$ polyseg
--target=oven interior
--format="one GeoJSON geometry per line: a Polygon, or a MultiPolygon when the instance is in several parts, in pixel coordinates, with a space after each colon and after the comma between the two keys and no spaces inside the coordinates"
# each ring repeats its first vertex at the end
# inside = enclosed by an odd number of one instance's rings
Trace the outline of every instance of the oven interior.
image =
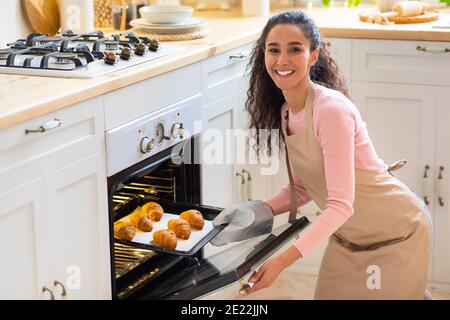
{"type": "Polygon", "coordinates": [[[113,226],[114,222],[129,214],[138,206],[150,201],[158,202],[168,212],[179,212],[189,209],[198,209],[206,219],[211,220],[222,210],[214,207],[200,206],[200,166],[194,163],[195,158],[194,153],[198,137],[194,137],[182,143],[183,147],[175,146],[165,150],[147,159],[108,178],[108,183],[110,207],[110,234],[112,241],[111,245],[113,298],[124,299],[135,296],[142,287],[153,285],[156,280],[168,272],[172,274],[194,260],[201,259],[202,249],[193,257],[185,257],[161,253],[125,244],[114,238],[113,226]]]}

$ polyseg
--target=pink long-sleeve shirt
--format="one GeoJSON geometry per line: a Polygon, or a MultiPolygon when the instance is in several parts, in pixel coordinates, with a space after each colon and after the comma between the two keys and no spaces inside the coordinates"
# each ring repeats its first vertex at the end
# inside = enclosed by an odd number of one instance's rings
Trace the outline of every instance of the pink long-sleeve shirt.
{"type": "MultiPolygon", "coordinates": [[[[387,169],[387,165],[378,157],[370,138],[364,121],[355,105],[341,93],[317,84],[313,84],[313,127],[316,138],[322,147],[327,191],[326,208],[316,220],[300,237],[294,244],[304,257],[310,253],[315,247],[328,239],[354,212],[353,206],[355,191],[355,168],[367,171],[381,172],[387,169]]],[[[305,108],[295,115],[288,106],[285,102],[281,109],[283,128],[286,124],[283,114],[289,108],[289,115],[288,126],[290,134],[298,133],[306,130],[305,115],[305,108]]],[[[289,210],[290,196],[289,183],[280,193],[266,202],[273,210],[275,215],[289,210]]],[[[299,206],[304,205],[311,200],[304,187],[301,180],[293,173],[296,192],[299,206]]]]}

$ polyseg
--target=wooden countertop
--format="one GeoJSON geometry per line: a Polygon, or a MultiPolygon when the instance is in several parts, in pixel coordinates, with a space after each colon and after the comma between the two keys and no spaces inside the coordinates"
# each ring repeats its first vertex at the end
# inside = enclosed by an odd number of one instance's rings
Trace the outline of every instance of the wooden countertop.
{"type": "MultiPolygon", "coordinates": [[[[267,19],[263,17],[242,17],[240,9],[236,8],[228,12],[212,11],[196,13],[197,17],[207,18],[210,22],[211,34],[206,38],[190,41],[181,41],[175,43],[186,46],[186,50],[180,54],[175,54],[104,76],[91,79],[70,79],[0,74],[0,130],[62,108],[106,93],[213,56],[256,40],[267,19]]],[[[358,14],[363,8],[359,7],[355,9],[335,8],[315,8],[305,10],[313,18],[321,30],[322,36],[327,37],[414,40],[441,41],[450,41],[450,29],[433,29],[433,25],[446,23],[450,25],[450,9],[441,10],[441,18],[437,21],[429,23],[402,25],[382,25],[359,22],[358,14]]],[[[273,14],[290,9],[286,7],[277,7],[272,10],[273,14]]]]}

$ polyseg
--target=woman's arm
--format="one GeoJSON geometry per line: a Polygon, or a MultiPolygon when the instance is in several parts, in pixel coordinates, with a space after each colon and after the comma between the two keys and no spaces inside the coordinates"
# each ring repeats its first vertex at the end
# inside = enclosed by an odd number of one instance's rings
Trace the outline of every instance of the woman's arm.
{"type": "MultiPolygon", "coordinates": [[[[268,200],[264,202],[271,207],[275,215],[277,215],[289,211],[290,203],[290,186],[289,184],[281,190],[279,194],[268,200]]],[[[296,193],[297,199],[297,203],[300,207],[307,203],[311,200],[299,178],[294,177],[294,182],[296,193]]]]}

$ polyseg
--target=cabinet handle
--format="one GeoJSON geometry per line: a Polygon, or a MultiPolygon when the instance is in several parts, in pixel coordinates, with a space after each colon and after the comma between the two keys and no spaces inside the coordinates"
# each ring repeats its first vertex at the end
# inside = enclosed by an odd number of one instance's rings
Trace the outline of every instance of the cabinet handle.
{"type": "Polygon", "coordinates": [[[443,173],[444,167],[440,165],[439,170],[438,176],[437,191],[439,204],[442,208],[444,205],[444,195],[443,195],[445,191],[444,185],[444,181],[442,171],[443,173]]]}
{"type": "Polygon", "coordinates": [[[44,124],[39,127],[40,128],[34,129],[25,129],[25,134],[34,133],[44,133],[44,132],[52,130],[61,126],[62,125],[62,121],[58,119],[55,118],[54,120],[51,120],[44,124]]]}
{"type": "Polygon", "coordinates": [[[53,291],[44,286],[42,289],[42,292],[49,292],[50,296],[50,300],[55,300],[55,296],[53,292],[51,292],[53,291]]]}
{"type": "Polygon", "coordinates": [[[240,60],[250,57],[251,53],[251,51],[242,51],[244,52],[240,52],[229,56],[230,61],[231,60],[236,59],[240,60]]]}
{"type": "Polygon", "coordinates": [[[331,42],[325,42],[324,45],[329,48],[330,46],[331,48],[331,42]]]}
{"type": "Polygon", "coordinates": [[[418,51],[433,53],[445,53],[450,52],[450,49],[448,48],[437,46],[424,46],[426,47],[421,46],[417,46],[416,49],[418,51]]]}
{"type": "Polygon", "coordinates": [[[237,172],[236,173],[236,177],[241,177],[240,182],[238,185],[239,190],[238,193],[238,200],[239,202],[244,200],[245,198],[246,200],[245,180],[244,176],[241,173],[237,172]]]}
{"type": "Polygon", "coordinates": [[[251,201],[252,199],[252,180],[250,172],[244,169],[242,169],[242,174],[245,178],[245,175],[247,175],[246,182],[247,186],[247,190],[246,194],[247,200],[251,201]]]}
{"type": "Polygon", "coordinates": [[[423,176],[423,199],[426,205],[429,205],[429,188],[428,175],[428,171],[430,168],[430,166],[429,165],[425,165],[425,168],[423,176]]]}
{"type": "Polygon", "coordinates": [[[67,292],[65,287],[60,281],[56,280],[54,282],[54,287],[59,286],[57,285],[61,286],[62,290],[61,296],[65,297],[66,295],[67,297],[67,292]]]}

